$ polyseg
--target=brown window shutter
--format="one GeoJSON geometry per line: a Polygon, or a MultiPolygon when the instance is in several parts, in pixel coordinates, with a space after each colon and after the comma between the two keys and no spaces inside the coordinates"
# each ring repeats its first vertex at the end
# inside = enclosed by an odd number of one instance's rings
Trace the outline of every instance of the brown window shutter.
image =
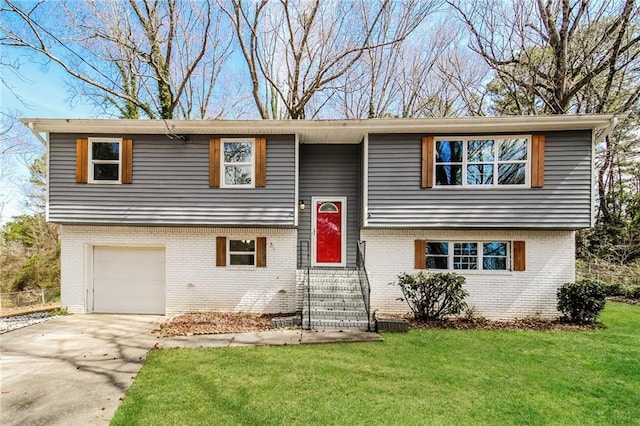
{"type": "Polygon", "coordinates": [[[426,244],[425,240],[415,240],[415,269],[426,269],[426,244]]]}
{"type": "Polygon", "coordinates": [[[133,143],[132,139],[123,139],[122,144],[122,172],[121,179],[123,184],[132,184],[132,163],[133,149],[132,145],[133,143]]]}
{"type": "Polygon", "coordinates": [[[513,241],[513,271],[526,271],[526,262],[525,241],[513,241]]]}
{"type": "Polygon", "coordinates": [[[266,187],[266,138],[256,138],[255,145],[256,149],[256,153],[255,174],[255,187],[266,187]]]}
{"type": "Polygon", "coordinates": [[[87,183],[88,179],[88,138],[80,138],[76,140],[76,183],[87,183]]]}
{"type": "Polygon", "coordinates": [[[226,257],[227,259],[226,251],[227,245],[226,241],[226,237],[216,237],[216,266],[222,267],[226,266],[226,257]]]}
{"type": "Polygon", "coordinates": [[[544,166],[545,144],[545,135],[532,135],[532,142],[531,165],[531,188],[542,188],[544,185],[544,166]]]}
{"type": "Polygon", "coordinates": [[[221,146],[220,138],[211,138],[209,145],[209,187],[216,188],[220,187],[220,177],[221,173],[220,168],[220,144],[221,146]]]}
{"type": "Polygon", "coordinates": [[[421,168],[422,172],[421,179],[421,188],[433,188],[433,180],[434,154],[435,142],[433,136],[426,136],[422,138],[422,151],[421,168]]]}
{"type": "Polygon", "coordinates": [[[267,260],[266,251],[267,247],[266,242],[266,237],[257,237],[256,242],[256,267],[267,267],[267,260]]]}

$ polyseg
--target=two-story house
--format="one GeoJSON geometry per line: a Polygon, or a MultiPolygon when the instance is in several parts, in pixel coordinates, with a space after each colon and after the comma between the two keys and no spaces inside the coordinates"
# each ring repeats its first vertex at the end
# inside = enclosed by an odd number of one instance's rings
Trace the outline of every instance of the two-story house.
{"type": "Polygon", "coordinates": [[[401,272],[450,271],[465,276],[469,304],[477,313],[494,319],[556,314],[556,288],[575,279],[574,231],[592,226],[594,201],[593,166],[596,135],[610,131],[617,119],[610,115],[477,117],[473,118],[294,121],[243,121],[22,119],[47,144],[49,172],[48,220],[61,225],[62,303],[71,312],[175,314],[190,311],[294,312],[303,310],[315,326],[348,324],[359,326],[364,318],[356,312],[364,303],[381,312],[408,312],[398,287],[390,285],[401,272]]]}

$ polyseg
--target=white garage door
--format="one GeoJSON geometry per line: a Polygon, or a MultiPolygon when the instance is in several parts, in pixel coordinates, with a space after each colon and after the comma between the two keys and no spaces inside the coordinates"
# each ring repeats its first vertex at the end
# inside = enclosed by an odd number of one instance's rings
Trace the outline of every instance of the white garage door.
{"type": "Polygon", "coordinates": [[[94,312],[109,313],[165,314],[165,248],[147,247],[107,247],[95,246],[93,252],[93,270],[94,312]]]}

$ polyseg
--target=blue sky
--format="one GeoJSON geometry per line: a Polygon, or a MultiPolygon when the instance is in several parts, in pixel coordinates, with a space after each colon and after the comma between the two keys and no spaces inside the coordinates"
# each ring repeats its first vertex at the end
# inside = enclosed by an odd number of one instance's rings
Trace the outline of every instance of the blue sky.
{"type": "MultiPolygon", "coordinates": [[[[22,62],[19,69],[19,76],[4,69],[0,69],[3,79],[12,90],[0,84],[0,112],[4,115],[23,117],[52,118],[89,118],[94,116],[91,106],[81,104],[70,107],[66,99],[67,95],[65,89],[66,74],[53,64],[45,68],[24,58],[20,58],[22,62]]],[[[22,190],[25,181],[28,177],[28,171],[23,159],[14,155],[1,163],[0,167],[6,167],[8,173],[0,174],[0,197],[7,203],[1,213],[0,223],[4,223],[16,215],[26,213],[24,206],[25,202],[22,190]]],[[[42,146],[29,131],[20,131],[20,137],[28,139],[21,142],[27,142],[31,146],[42,146]]],[[[5,56],[14,59],[9,51],[5,51],[5,56]]],[[[15,142],[2,140],[3,145],[15,142]]]]}

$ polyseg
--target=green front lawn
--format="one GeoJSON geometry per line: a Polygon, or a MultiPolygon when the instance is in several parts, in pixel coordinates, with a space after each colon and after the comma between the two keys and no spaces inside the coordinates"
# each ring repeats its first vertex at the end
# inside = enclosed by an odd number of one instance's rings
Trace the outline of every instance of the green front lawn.
{"type": "Polygon", "coordinates": [[[300,424],[402,424],[640,424],[640,307],[609,302],[601,318],[607,328],[595,331],[509,331],[413,330],[406,334],[384,334],[385,342],[249,348],[153,350],[113,420],[113,425],[300,424]]]}

